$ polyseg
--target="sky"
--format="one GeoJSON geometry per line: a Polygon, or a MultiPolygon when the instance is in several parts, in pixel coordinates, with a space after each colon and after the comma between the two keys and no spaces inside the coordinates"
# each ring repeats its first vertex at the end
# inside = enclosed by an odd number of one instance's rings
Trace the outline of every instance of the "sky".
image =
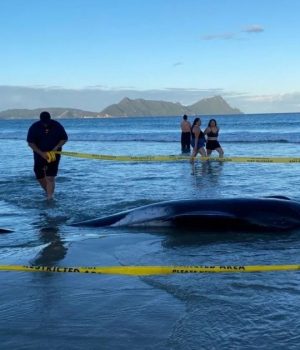
{"type": "Polygon", "coordinates": [[[220,95],[231,105],[247,113],[300,112],[300,38],[300,0],[48,0],[0,0],[0,110],[11,108],[66,107],[71,107],[99,111],[110,104],[119,102],[123,97],[165,100],[189,105],[205,97],[220,95]]]}

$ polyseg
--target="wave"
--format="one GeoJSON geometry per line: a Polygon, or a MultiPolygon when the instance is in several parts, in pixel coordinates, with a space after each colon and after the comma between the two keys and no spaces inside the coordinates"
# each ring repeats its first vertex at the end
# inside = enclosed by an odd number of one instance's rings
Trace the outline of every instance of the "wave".
{"type": "MultiPolygon", "coordinates": [[[[116,135],[97,135],[92,137],[89,135],[82,135],[78,137],[70,135],[69,142],[114,142],[123,143],[127,142],[162,143],[180,143],[180,137],[169,135],[165,135],[163,138],[161,135],[149,136],[140,135],[138,138],[136,135],[122,135],[124,136],[116,135]]],[[[300,142],[300,135],[284,138],[277,135],[254,135],[250,136],[244,135],[242,138],[241,135],[231,135],[225,135],[219,138],[220,143],[234,143],[276,143],[299,144],[300,142]]],[[[17,136],[5,135],[0,135],[0,140],[9,140],[13,141],[20,140],[25,141],[26,139],[17,136]]]]}
{"type": "MultiPolygon", "coordinates": [[[[155,120],[149,118],[144,120],[123,120],[116,126],[115,121],[109,120],[93,120],[92,122],[86,123],[81,120],[73,121],[65,121],[64,123],[69,136],[69,142],[111,142],[115,143],[124,142],[139,142],[143,143],[147,142],[158,143],[180,143],[181,132],[179,129],[179,124],[172,119],[166,119],[162,118],[155,120]]],[[[275,143],[300,144],[300,135],[299,118],[293,118],[292,121],[286,121],[285,115],[278,118],[274,116],[262,119],[258,117],[254,119],[251,117],[247,118],[233,119],[224,117],[221,121],[221,127],[219,139],[220,143],[275,143]]],[[[28,125],[18,123],[6,122],[0,131],[0,140],[10,140],[14,141],[19,140],[26,141],[28,125]]],[[[203,128],[207,124],[203,123],[203,128]]]]}

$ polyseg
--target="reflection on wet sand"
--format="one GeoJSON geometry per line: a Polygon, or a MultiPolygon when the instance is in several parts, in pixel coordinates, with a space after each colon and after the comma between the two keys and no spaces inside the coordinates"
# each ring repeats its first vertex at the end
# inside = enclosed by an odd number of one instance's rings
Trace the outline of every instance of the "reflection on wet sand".
{"type": "Polygon", "coordinates": [[[67,248],[65,247],[63,242],[59,234],[59,228],[55,227],[47,227],[45,228],[41,228],[39,232],[40,238],[43,243],[49,243],[49,245],[42,250],[38,255],[38,256],[31,261],[31,265],[51,265],[64,258],[67,252],[67,248]]]}
{"type": "MultiPolygon", "coordinates": [[[[196,227],[192,230],[186,229],[174,229],[165,234],[162,243],[162,247],[170,249],[176,249],[184,247],[194,246],[197,247],[210,245],[214,246],[216,243],[227,244],[235,244],[249,247],[253,244],[257,244],[258,241],[262,244],[269,244],[281,242],[280,244],[290,244],[290,242],[299,242],[299,230],[292,230],[289,232],[256,232],[249,230],[250,231],[237,232],[232,230],[228,230],[215,232],[205,232],[200,226],[198,231],[196,227]]],[[[163,236],[163,232],[159,233],[163,236]]]]}

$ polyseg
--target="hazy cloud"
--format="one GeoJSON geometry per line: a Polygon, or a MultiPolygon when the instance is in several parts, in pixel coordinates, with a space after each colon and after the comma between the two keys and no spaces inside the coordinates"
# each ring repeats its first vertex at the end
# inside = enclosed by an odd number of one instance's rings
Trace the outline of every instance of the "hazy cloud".
{"type": "Polygon", "coordinates": [[[250,26],[249,26],[243,30],[243,32],[250,33],[260,33],[264,31],[264,28],[260,25],[252,25],[250,26]]]}
{"type": "Polygon", "coordinates": [[[172,65],[175,67],[183,65],[183,62],[176,62],[172,65]]]}
{"type": "Polygon", "coordinates": [[[84,87],[87,89],[104,89],[109,88],[107,86],[103,85],[91,85],[84,87]]]}
{"type": "Polygon", "coordinates": [[[217,34],[213,34],[205,35],[200,38],[203,40],[208,40],[206,41],[213,40],[223,40],[238,39],[240,33],[242,32],[250,34],[253,33],[260,33],[264,31],[264,29],[261,25],[255,24],[247,27],[243,30],[238,32],[229,32],[217,34]]]}
{"type": "Polygon", "coordinates": [[[299,104],[300,100],[300,92],[293,92],[295,93],[279,94],[259,95],[254,95],[246,97],[244,98],[249,101],[259,102],[263,103],[268,102],[274,103],[283,102],[296,105],[299,104]]]}
{"type": "Polygon", "coordinates": [[[201,39],[204,40],[229,40],[234,38],[236,34],[232,33],[220,33],[222,34],[206,35],[202,36],[201,39]]]}
{"type": "Polygon", "coordinates": [[[232,104],[236,103],[242,111],[249,113],[271,113],[300,112],[300,92],[293,92],[295,93],[277,94],[273,94],[253,95],[247,94],[233,97],[225,99],[233,103],[232,104]]]}

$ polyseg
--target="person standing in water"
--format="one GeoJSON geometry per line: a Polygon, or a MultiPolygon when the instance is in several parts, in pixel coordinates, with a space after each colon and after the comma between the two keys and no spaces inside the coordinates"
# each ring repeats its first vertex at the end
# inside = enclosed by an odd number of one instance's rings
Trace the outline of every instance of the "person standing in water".
{"type": "Polygon", "coordinates": [[[68,136],[63,126],[59,122],[52,120],[49,112],[45,111],[40,113],[40,120],[32,124],[28,130],[27,139],[29,147],[33,150],[34,160],[34,172],[37,180],[45,191],[48,199],[52,199],[55,188],[55,177],[57,176],[60,159],[60,155],[55,155],[55,159],[49,160],[47,152],[54,151],[61,151],[63,145],[68,141],[68,136]]]}
{"type": "Polygon", "coordinates": [[[193,146],[193,150],[191,158],[192,163],[199,152],[202,157],[206,157],[205,144],[206,140],[205,139],[204,133],[202,131],[200,127],[201,125],[201,121],[198,117],[194,119],[191,130],[191,145],[193,146]]]}
{"type": "Polygon", "coordinates": [[[208,124],[208,127],[205,129],[204,134],[207,135],[207,142],[206,146],[207,154],[208,158],[211,155],[212,151],[216,150],[219,154],[219,158],[224,156],[224,152],[219,142],[218,143],[219,128],[215,119],[211,119],[208,124]]]}
{"type": "Polygon", "coordinates": [[[181,124],[181,147],[182,153],[190,153],[191,135],[191,124],[188,120],[188,116],[186,115],[184,115],[181,124]]]}

